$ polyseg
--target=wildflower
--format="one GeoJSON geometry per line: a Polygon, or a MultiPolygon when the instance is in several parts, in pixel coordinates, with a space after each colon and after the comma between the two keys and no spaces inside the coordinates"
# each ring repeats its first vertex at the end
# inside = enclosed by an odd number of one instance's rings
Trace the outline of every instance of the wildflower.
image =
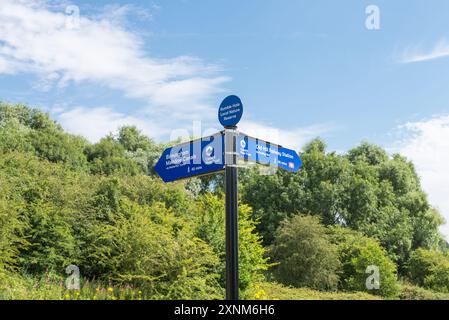
{"type": "Polygon", "coordinates": [[[113,292],[113,288],[112,287],[108,287],[107,291],[109,292],[113,292]]]}
{"type": "Polygon", "coordinates": [[[70,295],[68,294],[69,293],[65,294],[64,298],[66,299],[70,299],[70,295]]]}
{"type": "Polygon", "coordinates": [[[255,299],[257,300],[261,300],[265,298],[266,296],[266,292],[263,290],[259,290],[255,295],[255,299]]]}

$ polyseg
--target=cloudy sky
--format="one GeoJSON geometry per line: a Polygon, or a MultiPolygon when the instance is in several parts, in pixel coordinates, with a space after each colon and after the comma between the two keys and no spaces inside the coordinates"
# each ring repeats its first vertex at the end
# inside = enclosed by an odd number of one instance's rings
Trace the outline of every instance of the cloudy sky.
{"type": "MultiPolygon", "coordinates": [[[[446,164],[449,157],[449,0],[344,1],[252,0],[242,1],[174,0],[118,1],[0,0],[0,100],[15,103],[24,103],[47,110],[69,131],[96,141],[124,124],[133,124],[158,141],[165,141],[201,125],[203,133],[218,130],[217,107],[227,94],[238,94],[246,107],[241,130],[298,149],[314,136],[321,136],[328,141],[330,149],[343,152],[363,140],[374,142],[393,152],[400,152],[414,161],[431,202],[449,219],[449,170],[446,164]],[[371,30],[366,27],[367,6],[375,4],[380,10],[380,29],[371,30]]],[[[442,231],[449,236],[449,226],[442,231]]]]}

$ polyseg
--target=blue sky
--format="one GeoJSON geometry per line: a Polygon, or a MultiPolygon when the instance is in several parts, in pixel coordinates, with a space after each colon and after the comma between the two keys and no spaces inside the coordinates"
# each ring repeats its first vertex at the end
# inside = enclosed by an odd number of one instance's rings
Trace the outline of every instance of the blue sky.
{"type": "Polygon", "coordinates": [[[364,140],[380,144],[392,152],[400,152],[414,161],[432,202],[449,218],[449,171],[446,167],[449,150],[449,2],[445,0],[382,1],[378,0],[313,1],[235,0],[95,1],[0,0],[0,100],[16,103],[25,103],[47,110],[69,131],[86,136],[93,141],[127,123],[134,124],[158,141],[163,141],[192,129],[193,121],[201,121],[202,133],[219,129],[216,111],[222,99],[229,94],[238,94],[246,107],[241,129],[298,149],[315,136],[324,136],[331,150],[342,152],[364,140]],[[368,16],[365,11],[368,5],[377,5],[380,13],[380,30],[368,30],[364,24],[368,16]]]}

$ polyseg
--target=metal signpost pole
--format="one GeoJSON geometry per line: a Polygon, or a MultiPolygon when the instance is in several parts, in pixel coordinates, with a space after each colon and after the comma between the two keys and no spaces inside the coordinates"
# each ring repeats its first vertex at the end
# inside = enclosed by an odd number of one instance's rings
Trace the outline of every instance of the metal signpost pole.
{"type": "Polygon", "coordinates": [[[225,181],[226,203],[226,299],[234,301],[238,299],[239,290],[238,265],[238,201],[237,178],[237,150],[236,143],[238,134],[236,129],[243,113],[243,106],[239,97],[232,95],[224,99],[219,108],[218,113],[218,119],[225,129],[225,181]]]}
{"type": "Polygon", "coordinates": [[[238,173],[237,169],[236,142],[236,127],[227,127],[225,131],[225,157],[226,161],[225,174],[226,208],[226,300],[238,300],[239,291],[238,264],[238,201],[237,178],[238,173]]]}

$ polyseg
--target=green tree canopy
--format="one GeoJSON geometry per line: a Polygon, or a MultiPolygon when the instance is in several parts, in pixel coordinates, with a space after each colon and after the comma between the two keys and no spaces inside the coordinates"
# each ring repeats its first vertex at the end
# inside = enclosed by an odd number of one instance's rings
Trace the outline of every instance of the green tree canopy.
{"type": "Polygon", "coordinates": [[[303,167],[297,175],[279,171],[275,175],[261,176],[253,169],[245,173],[245,181],[241,182],[243,186],[242,197],[244,202],[250,205],[254,210],[255,218],[261,220],[257,230],[262,234],[265,244],[272,243],[275,231],[282,220],[300,213],[319,216],[324,225],[342,225],[379,240],[391,259],[399,264],[401,272],[412,251],[418,247],[437,248],[442,241],[438,228],[443,221],[438,212],[430,206],[426,195],[423,191],[413,165],[404,158],[398,155],[391,157],[380,147],[364,142],[359,147],[349,150],[347,154],[327,153],[325,143],[320,140],[315,140],[306,146],[302,155],[303,167]]]}

